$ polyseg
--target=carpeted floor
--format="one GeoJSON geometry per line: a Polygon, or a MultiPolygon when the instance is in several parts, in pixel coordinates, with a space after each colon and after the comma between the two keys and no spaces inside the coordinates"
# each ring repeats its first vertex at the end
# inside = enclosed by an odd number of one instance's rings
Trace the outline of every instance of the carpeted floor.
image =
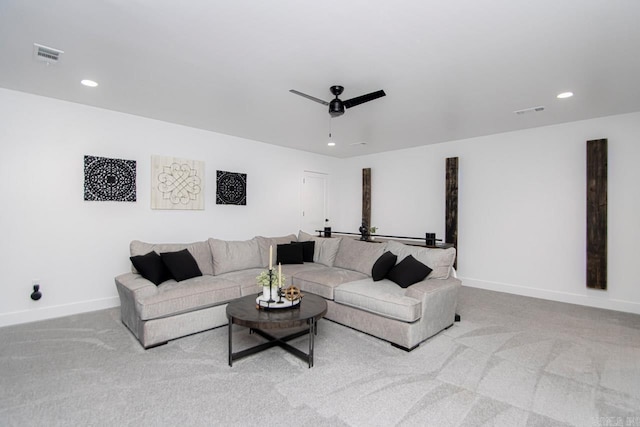
{"type": "MultiPolygon", "coordinates": [[[[0,329],[0,426],[68,426],[251,425],[284,425],[307,426],[325,425],[528,426],[640,426],[640,316],[540,300],[464,287],[458,308],[462,321],[408,353],[377,339],[326,320],[319,321],[315,367],[308,369],[306,364],[277,347],[236,362],[231,369],[227,364],[227,327],[220,328],[173,341],[164,346],[145,351],[120,322],[118,308],[0,329]]],[[[260,338],[239,327],[234,329],[234,347],[249,346],[260,338]]],[[[306,337],[294,342],[306,350],[306,337]]]]}

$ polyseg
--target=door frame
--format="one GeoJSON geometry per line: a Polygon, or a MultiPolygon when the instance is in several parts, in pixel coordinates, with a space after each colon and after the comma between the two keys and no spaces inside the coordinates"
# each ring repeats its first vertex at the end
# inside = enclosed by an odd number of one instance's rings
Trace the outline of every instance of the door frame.
{"type": "MultiPolygon", "coordinates": [[[[299,229],[303,231],[303,225],[305,221],[305,214],[304,210],[305,194],[304,189],[305,181],[307,177],[318,178],[324,179],[324,199],[323,203],[324,207],[323,218],[329,218],[329,211],[330,213],[329,203],[330,175],[327,173],[307,170],[303,170],[300,194],[301,194],[300,201],[300,218],[299,229]]],[[[323,224],[321,224],[319,228],[323,228],[323,224]]],[[[313,233],[314,229],[310,232],[313,233]]]]}

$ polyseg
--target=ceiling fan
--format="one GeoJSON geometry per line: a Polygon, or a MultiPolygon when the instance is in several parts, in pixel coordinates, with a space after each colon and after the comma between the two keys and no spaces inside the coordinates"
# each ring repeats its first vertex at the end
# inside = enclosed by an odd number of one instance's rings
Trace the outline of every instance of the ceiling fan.
{"type": "Polygon", "coordinates": [[[290,92],[319,103],[329,107],[329,114],[333,117],[341,116],[345,112],[345,108],[350,108],[376,99],[387,95],[381,90],[353,98],[348,100],[342,101],[338,97],[344,90],[343,86],[335,85],[330,87],[330,91],[336,98],[328,102],[323,100],[306,94],[293,89],[290,90],[290,92]]]}

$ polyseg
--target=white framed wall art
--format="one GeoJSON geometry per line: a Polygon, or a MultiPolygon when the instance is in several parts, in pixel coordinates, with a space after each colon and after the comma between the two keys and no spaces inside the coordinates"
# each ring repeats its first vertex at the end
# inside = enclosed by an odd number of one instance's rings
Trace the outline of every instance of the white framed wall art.
{"type": "Polygon", "coordinates": [[[204,210],[204,176],[205,170],[203,161],[181,159],[172,157],[152,156],[151,199],[151,208],[171,210],[177,209],[184,210],[204,210]]]}

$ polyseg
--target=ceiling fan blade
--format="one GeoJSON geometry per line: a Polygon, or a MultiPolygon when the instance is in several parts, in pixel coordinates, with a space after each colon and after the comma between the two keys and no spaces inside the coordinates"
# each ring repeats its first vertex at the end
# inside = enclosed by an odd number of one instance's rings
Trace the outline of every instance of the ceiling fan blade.
{"type": "Polygon", "coordinates": [[[382,90],[374,92],[364,95],[347,100],[343,101],[344,108],[350,108],[361,104],[370,101],[374,100],[381,97],[386,96],[385,92],[382,90]]]}
{"type": "Polygon", "coordinates": [[[290,92],[308,99],[319,103],[324,105],[328,107],[329,103],[325,101],[320,99],[303,93],[293,89],[291,89],[290,92]]]}

